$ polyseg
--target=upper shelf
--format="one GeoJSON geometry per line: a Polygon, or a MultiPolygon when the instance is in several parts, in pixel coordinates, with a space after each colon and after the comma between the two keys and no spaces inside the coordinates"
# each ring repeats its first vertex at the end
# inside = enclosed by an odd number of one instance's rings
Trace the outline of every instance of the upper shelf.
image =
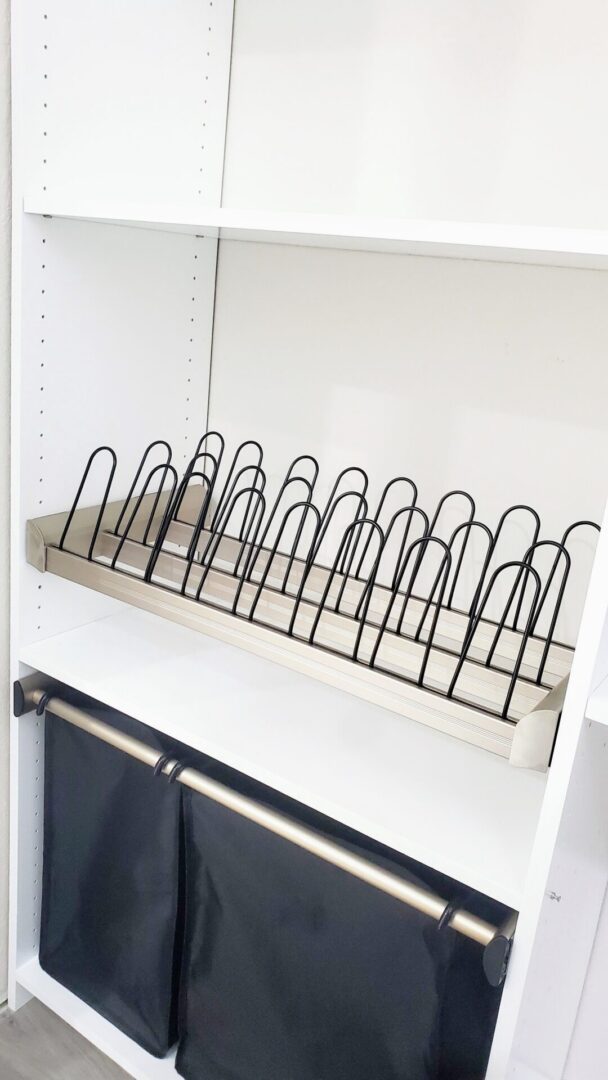
{"type": "Polygon", "coordinates": [[[21,661],[181,741],[355,829],[513,907],[520,907],[545,787],[545,775],[512,767],[504,759],[266,660],[149,613],[128,608],[117,614],[22,648],[21,661]]]}
{"type": "Polygon", "coordinates": [[[26,213],[134,227],[171,231],[212,238],[412,255],[585,268],[608,269],[608,230],[598,230],[360,217],[283,212],[275,213],[223,208],[179,207],[88,201],[61,202],[34,197],[25,199],[24,208],[26,213]]]}

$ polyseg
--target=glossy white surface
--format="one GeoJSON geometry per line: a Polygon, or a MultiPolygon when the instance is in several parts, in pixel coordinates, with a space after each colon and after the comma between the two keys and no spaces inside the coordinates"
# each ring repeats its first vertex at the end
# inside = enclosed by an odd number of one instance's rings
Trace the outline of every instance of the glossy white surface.
{"type": "MultiPolygon", "coordinates": [[[[494,530],[506,506],[526,503],[538,509],[543,538],[559,537],[573,520],[590,518],[600,523],[606,499],[604,471],[589,464],[608,459],[608,429],[604,418],[608,395],[608,277],[606,273],[447,259],[414,258],[239,243],[221,243],[218,263],[209,423],[223,432],[232,447],[253,436],[263,444],[274,493],[292,458],[303,452],[317,455],[321,468],[316,490],[326,499],[336,474],[347,465],[360,465],[370,474],[369,503],[374,507],[389,476],[412,476],[419,488],[419,504],[429,511],[446,491],[463,488],[475,496],[477,518],[494,530]]],[[[589,529],[572,536],[573,565],[557,625],[557,640],[575,643],[597,538],[589,529]]],[[[501,559],[521,558],[530,533],[530,522],[519,516],[501,535],[501,559]]],[[[446,540],[461,519],[462,507],[455,504],[442,523],[446,540]]],[[[469,578],[460,598],[462,607],[469,603],[474,589],[469,578]]]]}
{"type": "Polygon", "coordinates": [[[19,151],[26,190],[42,195],[188,201],[202,205],[220,204],[233,12],[233,0],[173,0],[169,3],[140,0],[61,0],[51,6],[39,0],[17,0],[13,18],[22,34],[14,49],[14,88],[18,93],[18,118],[27,134],[19,151]]]}
{"type": "Polygon", "coordinates": [[[520,902],[545,785],[542,775],[512,768],[502,759],[237,649],[143,612],[129,610],[24,648],[20,656],[24,662],[200,750],[314,808],[517,909],[520,902]]]}
{"type": "Polygon", "coordinates": [[[25,213],[185,233],[191,235],[223,239],[416,255],[589,268],[608,268],[608,230],[574,229],[453,221],[411,220],[398,218],[364,217],[203,207],[194,204],[149,204],[74,197],[37,195],[33,193],[25,197],[25,213]]]}
{"type": "Polygon", "coordinates": [[[504,221],[536,225],[607,226],[608,153],[605,139],[608,72],[605,62],[606,0],[580,0],[575,9],[570,0],[423,0],[310,0],[300,4],[247,0],[236,8],[223,205],[227,206],[482,222],[504,221]]]}

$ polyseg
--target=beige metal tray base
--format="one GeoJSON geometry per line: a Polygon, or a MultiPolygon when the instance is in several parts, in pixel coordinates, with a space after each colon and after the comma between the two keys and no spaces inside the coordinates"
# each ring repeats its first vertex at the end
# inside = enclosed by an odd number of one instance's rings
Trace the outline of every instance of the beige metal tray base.
{"type": "MultiPolygon", "coordinates": [[[[211,570],[205,584],[205,602],[194,599],[201,569],[194,564],[185,596],[175,589],[183,577],[185,561],[176,551],[188,544],[196,507],[194,501],[181,507],[182,521],[172,526],[167,539],[178,548],[161,553],[154,575],[166,585],[144,582],[142,572],[151,550],[143,546],[135,528],[123,546],[115,569],[110,564],[119,540],[111,533],[124,503],[107,505],[92,562],[86,558],[99,507],[77,510],[63,551],[58,546],[67,516],[66,512],[27,522],[27,559],[33,566],[222,640],[512,760],[514,764],[535,768],[547,767],[565,689],[571,651],[562,646],[553,646],[550,670],[554,687],[550,692],[519,679],[513,699],[513,713],[520,721],[504,720],[490,711],[504,693],[506,675],[474,662],[465,663],[458,687],[466,702],[444,696],[456,663],[455,653],[433,648],[427,674],[433,689],[422,688],[399,677],[400,673],[414,677],[423,646],[389,631],[377,659],[384,671],[367,665],[374,639],[374,627],[365,628],[361,642],[361,662],[355,663],[347,656],[357,624],[347,617],[328,611],[323,613],[314,647],[301,638],[310,630],[316,609],[314,602],[303,602],[295,627],[299,636],[290,637],[273,628],[287,625],[294,599],[271,588],[271,576],[260,596],[255,623],[230,611],[236,586],[235,577],[222,570],[211,570]]],[[[446,612],[441,614],[446,635],[455,643],[462,634],[464,617],[459,612],[446,612]]],[[[237,611],[248,611],[258,584],[244,584],[237,611]]],[[[327,571],[320,567],[314,569],[312,593],[323,589],[327,571]]],[[[373,615],[382,616],[386,590],[379,589],[374,599],[373,615]]],[[[236,541],[225,538],[221,555],[230,566],[236,541]]],[[[506,661],[517,646],[518,633],[506,634],[506,661]]],[[[533,655],[540,645],[535,641],[530,643],[533,655]]],[[[257,578],[264,569],[263,551],[257,578]]],[[[490,624],[484,636],[489,640],[490,624]]]]}

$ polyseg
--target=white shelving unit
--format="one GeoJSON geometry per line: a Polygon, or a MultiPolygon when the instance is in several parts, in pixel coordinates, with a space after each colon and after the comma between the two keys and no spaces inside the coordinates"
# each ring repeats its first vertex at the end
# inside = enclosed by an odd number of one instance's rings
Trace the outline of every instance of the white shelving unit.
{"type": "MultiPolygon", "coordinates": [[[[451,487],[474,489],[484,517],[496,517],[509,501],[537,504],[552,535],[576,517],[602,519],[605,497],[608,306],[608,227],[604,205],[608,159],[600,138],[608,81],[603,56],[588,46],[606,39],[607,15],[600,0],[587,0],[580,60],[570,19],[525,18],[521,5],[502,3],[487,17],[473,3],[447,3],[360,3],[346,20],[343,7],[314,0],[296,10],[264,0],[180,0],[173,4],[22,0],[13,10],[14,194],[12,625],[12,677],[38,669],[519,910],[519,920],[488,1071],[489,1080],[581,1080],[573,1033],[608,880],[608,767],[604,727],[608,704],[608,534],[601,533],[586,603],[566,612],[567,630],[581,624],[554,760],[548,776],[514,769],[502,759],[210,638],[36,570],[25,562],[25,522],[68,508],[90,450],[104,443],[117,448],[122,492],[146,443],[166,437],[184,467],[207,425],[221,428],[231,442],[258,436],[279,462],[304,451],[316,453],[330,473],[354,459],[369,467],[372,480],[412,470],[431,502],[451,487]]],[[[43,972],[37,963],[41,871],[42,721],[30,713],[12,724],[11,1005],[37,996],[139,1080],[174,1076],[173,1062],[152,1059],[43,972]]]]}

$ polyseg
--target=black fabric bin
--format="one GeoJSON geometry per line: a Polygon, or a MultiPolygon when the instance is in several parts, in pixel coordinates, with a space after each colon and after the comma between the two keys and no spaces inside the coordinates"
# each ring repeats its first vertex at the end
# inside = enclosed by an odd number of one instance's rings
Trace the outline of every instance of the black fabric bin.
{"type": "MultiPolygon", "coordinates": [[[[47,712],[46,731],[44,846],[40,963],[44,970],[156,1057],[164,1055],[176,1040],[177,981],[181,939],[181,789],[154,775],[152,769],[47,712]]],[[[171,749],[162,736],[143,725],[108,710],[86,706],[88,712],[163,751],[171,749]]]]}
{"type": "MultiPolygon", "coordinates": [[[[177,1071],[188,1080],[480,1080],[484,1075],[500,994],[488,986],[482,972],[481,947],[448,929],[438,932],[435,922],[190,790],[153,775],[153,770],[58,718],[47,713],[43,890],[40,963],[50,974],[156,1057],[164,1055],[179,1037],[177,1071]]],[[[291,816],[379,864],[463,904],[493,922],[499,922],[505,910],[475,893],[459,894],[458,884],[169,739],[126,716],[77,700],[86,711],[265,804],[291,816]]]]}
{"type": "MultiPolygon", "coordinates": [[[[481,1080],[485,1073],[500,994],[488,985],[482,971],[481,947],[446,928],[439,932],[434,921],[196,793],[184,791],[186,854],[186,919],[177,1070],[187,1080],[481,1080]]],[[[379,864],[450,897],[456,895],[457,884],[224,767],[203,764],[204,772],[300,820],[379,864]]],[[[470,909],[487,918],[499,919],[505,910],[474,893],[460,896],[470,909]]]]}

